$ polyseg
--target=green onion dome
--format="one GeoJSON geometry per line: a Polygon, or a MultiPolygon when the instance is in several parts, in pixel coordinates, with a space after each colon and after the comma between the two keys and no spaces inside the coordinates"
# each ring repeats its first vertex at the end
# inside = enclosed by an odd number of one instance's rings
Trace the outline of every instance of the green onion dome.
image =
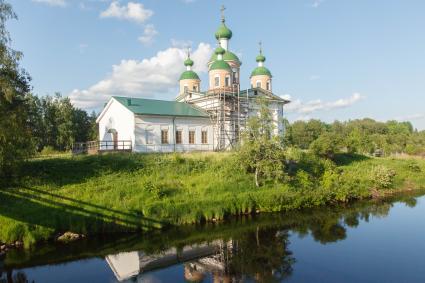
{"type": "Polygon", "coordinates": [[[189,71],[184,71],[181,75],[179,80],[183,80],[190,79],[200,80],[198,75],[193,71],[191,70],[187,70],[189,71]]]}
{"type": "Polygon", "coordinates": [[[222,60],[215,60],[211,65],[209,69],[210,71],[213,70],[224,70],[231,71],[231,69],[230,65],[226,62],[222,60]]]}
{"type": "Polygon", "coordinates": [[[256,67],[253,71],[252,70],[251,77],[255,76],[264,75],[271,77],[272,77],[272,76],[271,72],[265,67],[264,66],[260,67],[256,67]]]}
{"type": "Polygon", "coordinates": [[[261,53],[256,57],[256,62],[265,62],[266,60],[265,56],[261,53]]]}
{"type": "Polygon", "coordinates": [[[194,64],[193,59],[192,61],[189,57],[184,61],[184,65],[187,66],[193,66],[194,64]]]}
{"type": "Polygon", "coordinates": [[[232,35],[232,31],[225,25],[224,21],[222,21],[221,25],[220,25],[215,34],[215,36],[217,40],[222,39],[231,39],[232,35]]]}
{"type": "MultiPolygon", "coordinates": [[[[242,63],[237,56],[233,53],[229,51],[226,51],[223,55],[223,60],[226,61],[234,61],[241,65],[242,63]]],[[[216,61],[218,56],[216,55],[218,54],[213,53],[209,61],[210,62],[216,61]]]]}
{"type": "Polygon", "coordinates": [[[217,55],[221,54],[222,56],[226,51],[226,50],[220,46],[219,46],[215,49],[214,53],[217,55]]]}

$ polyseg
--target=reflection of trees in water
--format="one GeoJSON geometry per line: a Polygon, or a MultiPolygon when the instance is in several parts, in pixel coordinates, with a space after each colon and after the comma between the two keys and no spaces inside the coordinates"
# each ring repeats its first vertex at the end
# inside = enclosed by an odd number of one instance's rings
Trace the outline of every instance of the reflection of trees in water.
{"type": "Polygon", "coordinates": [[[307,217],[302,213],[291,214],[291,218],[294,219],[294,224],[289,226],[291,230],[298,233],[301,236],[310,235],[317,241],[323,244],[330,243],[345,239],[347,235],[346,227],[356,228],[360,223],[361,220],[367,222],[369,222],[371,216],[381,218],[387,216],[392,206],[392,203],[377,201],[375,202],[371,201],[369,202],[361,203],[351,206],[343,207],[327,208],[317,209],[310,211],[310,215],[307,217]]]}
{"type": "Polygon", "coordinates": [[[401,202],[405,203],[407,207],[414,208],[417,204],[417,199],[413,197],[408,196],[406,197],[402,199],[401,198],[401,202]]]}
{"type": "Polygon", "coordinates": [[[295,261],[292,256],[292,252],[288,250],[289,241],[287,231],[279,231],[274,228],[263,228],[257,227],[256,232],[246,233],[236,240],[237,247],[231,259],[229,266],[229,273],[244,274],[255,279],[260,282],[270,282],[281,281],[292,273],[292,265],[295,261]]]}
{"type": "Polygon", "coordinates": [[[0,283],[35,283],[35,280],[31,281],[27,279],[27,275],[24,272],[20,271],[19,271],[15,273],[11,270],[7,271],[6,274],[6,278],[3,278],[3,275],[1,269],[0,271],[0,283]]]}
{"type": "Polygon", "coordinates": [[[185,280],[192,282],[202,282],[207,272],[211,274],[213,282],[244,282],[244,279],[251,278],[258,282],[279,282],[288,277],[292,272],[292,265],[294,261],[292,254],[288,249],[288,231],[279,231],[274,228],[261,228],[258,226],[255,230],[239,235],[231,240],[223,241],[217,251],[217,254],[210,257],[202,258],[192,262],[185,264],[185,280]]]}
{"type": "MultiPolygon", "coordinates": [[[[192,278],[194,282],[199,282],[205,279],[205,274],[209,273],[223,282],[231,282],[240,281],[244,278],[248,277],[261,282],[281,281],[291,275],[295,257],[289,249],[288,230],[301,236],[306,235],[323,244],[339,241],[347,238],[347,227],[355,228],[359,226],[362,221],[367,222],[373,217],[386,217],[393,205],[390,199],[386,201],[366,201],[344,206],[329,207],[279,214],[265,214],[230,220],[222,224],[208,224],[204,226],[185,226],[172,228],[168,231],[162,231],[143,237],[133,235],[127,239],[123,238],[113,242],[95,239],[84,242],[35,250],[25,255],[28,260],[22,264],[17,263],[16,254],[13,268],[20,269],[25,268],[25,263],[34,266],[48,263],[63,262],[88,257],[111,255],[125,251],[141,251],[145,254],[160,254],[164,251],[176,247],[179,251],[188,246],[219,241],[223,243],[220,251],[223,255],[220,262],[223,263],[224,269],[215,271],[196,268],[199,261],[192,261],[185,264],[185,277],[192,278]]],[[[403,196],[392,200],[405,203],[409,207],[413,207],[417,204],[414,196],[403,196]]],[[[6,276],[0,277],[0,283],[11,282],[29,282],[26,278],[16,273],[11,280],[7,281],[6,276]]],[[[13,256],[14,250],[8,256],[13,256]]]]}

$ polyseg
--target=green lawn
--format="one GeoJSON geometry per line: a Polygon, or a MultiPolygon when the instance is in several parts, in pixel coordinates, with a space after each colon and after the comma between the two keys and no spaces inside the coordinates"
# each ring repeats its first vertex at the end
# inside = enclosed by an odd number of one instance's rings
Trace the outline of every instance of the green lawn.
{"type": "Polygon", "coordinates": [[[392,188],[380,191],[384,193],[401,190],[425,188],[425,160],[415,159],[372,158],[342,155],[337,158],[336,167],[328,169],[325,161],[321,166],[312,165],[315,161],[301,160],[289,169],[289,175],[285,183],[268,183],[264,187],[256,188],[252,174],[246,173],[231,153],[193,153],[191,154],[114,154],[98,156],[86,156],[40,159],[29,161],[25,166],[17,186],[0,189],[0,242],[11,242],[17,240],[23,240],[27,246],[39,240],[48,239],[61,232],[69,231],[86,234],[93,234],[156,229],[169,225],[200,222],[210,220],[220,220],[231,215],[250,213],[257,210],[264,212],[281,211],[349,201],[373,196],[374,183],[371,173],[376,166],[381,165],[394,170],[397,173],[392,188]]]}

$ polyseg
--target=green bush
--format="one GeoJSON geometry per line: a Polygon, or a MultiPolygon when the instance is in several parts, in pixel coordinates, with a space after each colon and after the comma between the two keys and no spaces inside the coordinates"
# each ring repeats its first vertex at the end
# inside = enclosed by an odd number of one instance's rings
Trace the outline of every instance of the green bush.
{"type": "Polygon", "coordinates": [[[150,181],[146,181],[143,185],[143,189],[148,192],[156,199],[160,199],[166,196],[167,195],[165,190],[162,184],[155,184],[150,181]]]}
{"type": "Polygon", "coordinates": [[[297,186],[297,188],[306,189],[313,189],[314,185],[314,184],[311,177],[306,171],[302,170],[298,170],[298,171],[296,174],[295,179],[297,186]]]}
{"type": "Polygon", "coordinates": [[[388,189],[392,187],[394,183],[394,180],[396,175],[396,171],[385,166],[381,165],[375,167],[372,171],[372,176],[371,176],[373,184],[374,184],[375,188],[380,189],[388,189]]]}
{"type": "Polygon", "coordinates": [[[51,155],[60,154],[61,152],[56,150],[51,146],[46,146],[41,150],[40,155],[44,156],[51,155]]]}
{"type": "Polygon", "coordinates": [[[419,167],[418,163],[412,160],[413,161],[409,161],[408,166],[409,171],[414,172],[420,172],[422,171],[420,165],[419,167]]]}
{"type": "Polygon", "coordinates": [[[309,148],[310,151],[314,154],[318,156],[326,158],[331,159],[335,156],[335,154],[339,152],[339,142],[340,144],[339,138],[336,134],[332,133],[325,132],[319,136],[319,138],[312,142],[309,148]]]}

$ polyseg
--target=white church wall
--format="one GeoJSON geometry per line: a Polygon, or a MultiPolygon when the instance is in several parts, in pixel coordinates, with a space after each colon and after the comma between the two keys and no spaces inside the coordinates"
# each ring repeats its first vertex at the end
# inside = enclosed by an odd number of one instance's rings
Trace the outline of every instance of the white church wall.
{"type": "MultiPolygon", "coordinates": [[[[125,107],[120,103],[113,98],[108,102],[108,103],[101,115],[98,119],[99,129],[99,141],[113,141],[113,134],[108,131],[112,130],[116,130],[117,134],[118,141],[127,140],[131,140],[134,147],[134,114],[125,107]]],[[[106,149],[105,147],[100,149],[106,149]]]]}
{"type": "MultiPolygon", "coordinates": [[[[269,107],[272,117],[274,125],[274,133],[275,135],[279,135],[283,134],[284,129],[283,124],[283,102],[273,101],[269,104],[269,107]]],[[[254,117],[260,115],[260,107],[255,101],[251,100],[250,99],[251,106],[250,104],[250,109],[248,115],[250,117],[254,117]]]]}
{"type": "Polygon", "coordinates": [[[135,144],[134,151],[139,152],[166,152],[201,151],[210,151],[214,149],[213,144],[213,128],[210,122],[209,118],[185,117],[157,116],[137,115],[135,119],[135,144]],[[161,134],[162,130],[167,130],[168,134],[168,144],[163,144],[161,140],[161,134]],[[182,130],[182,140],[181,144],[176,144],[176,130],[182,130]],[[189,144],[189,131],[195,131],[195,140],[193,144],[189,144]],[[207,131],[207,143],[202,145],[202,130],[207,131]]]}

